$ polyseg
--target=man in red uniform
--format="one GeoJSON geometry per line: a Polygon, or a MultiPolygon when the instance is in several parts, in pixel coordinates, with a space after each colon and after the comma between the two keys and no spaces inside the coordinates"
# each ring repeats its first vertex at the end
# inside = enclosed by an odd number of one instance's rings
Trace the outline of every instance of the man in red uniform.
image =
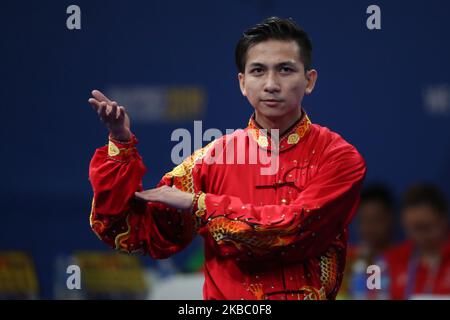
{"type": "Polygon", "coordinates": [[[90,221],[94,232],[106,243],[120,251],[146,253],[157,259],[166,258],[186,247],[198,233],[205,239],[204,299],[334,299],[339,288],[345,263],[347,239],[347,227],[358,205],[360,188],[366,171],[364,161],[356,149],[337,134],[324,127],[311,123],[301,104],[304,95],[312,93],[317,77],[317,71],[311,68],[311,43],[306,33],[292,21],[273,17],[247,30],[236,46],[236,60],[239,72],[238,77],[241,90],[255,110],[245,129],[223,137],[196,151],[162,178],[156,189],[143,191],[141,181],[146,169],[136,148],[137,140],[130,130],[130,121],[123,108],[94,89],[90,102],[109,129],[109,145],[98,149],[91,162],[89,173],[94,192],[94,196],[90,221]],[[263,175],[261,169],[267,165],[261,160],[251,161],[254,150],[276,157],[278,169],[263,175]],[[278,129],[280,134],[278,141],[262,129],[278,129]],[[221,156],[230,154],[231,161],[215,161],[221,156]]]}
{"type": "Polygon", "coordinates": [[[448,299],[450,295],[450,240],[448,224],[448,208],[445,197],[437,188],[431,185],[421,184],[411,187],[405,194],[402,213],[402,221],[408,240],[386,252],[385,256],[390,285],[390,295],[392,299],[408,299],[421,296],[436,297],[443,296],[448,299]]]}

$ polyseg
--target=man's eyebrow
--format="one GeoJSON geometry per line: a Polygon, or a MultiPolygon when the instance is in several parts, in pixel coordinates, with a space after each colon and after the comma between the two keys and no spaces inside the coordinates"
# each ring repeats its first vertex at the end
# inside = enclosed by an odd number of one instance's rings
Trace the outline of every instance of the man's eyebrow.
{"type": "Polygon", "coordinates": [[[262,63],[258,62],[253,62],[248,66],[253,67],[265,67],[267,66],[262,63]]]}
{"type": "MultiPolygon", "coordinates": [[[[276,64],[275,67],[289,66],[293,67],[297,65],[296,64],[294,61],[283,61],[276,64]]],[[[259,62],[253,62],[248,65],[251,67],[267,67],[267,65],[263,63],[259,62]]]]}
{"type": "Polygon", "coordinates": [[[293,67],[296,66],[296,63],[292,61],[284,61],[279,63],[275,66],[281,67],[282,66],[289,66],[293,67]]]}

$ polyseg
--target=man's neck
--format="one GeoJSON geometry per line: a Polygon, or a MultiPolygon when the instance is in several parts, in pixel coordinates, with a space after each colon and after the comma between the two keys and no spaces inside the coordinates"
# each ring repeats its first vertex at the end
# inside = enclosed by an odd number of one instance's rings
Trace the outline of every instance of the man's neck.
{"type": "Polygon", "coordinates": [[[301,119],[302,115],[302,108],[298,107],[300,108],[295,109],[294,112],[288,114],[281,117],[266,117],[262,115],[256,111],[255,114],[255,121],[261,128],[269,130],[272,129],[279,129],[280,136],[284,135],[288,129],[292,127],[295,123],[301,119]]]}

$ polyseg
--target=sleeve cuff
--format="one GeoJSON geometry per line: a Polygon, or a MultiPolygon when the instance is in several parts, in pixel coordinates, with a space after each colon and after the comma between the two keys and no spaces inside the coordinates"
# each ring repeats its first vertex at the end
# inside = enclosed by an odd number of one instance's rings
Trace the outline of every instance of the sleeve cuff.
{"type": "Polygon", "coordinates": [[[206,212],[206,203],[205,205],[206,194],[202,192],[201,191],[197,199],[198,200],[194,203],[193,212],[197,217],[202,218],[203,218],[206,212]]]}
{"type": "Polygon", "coordinates": [[[135,146],[138,142],[137,138],[132,134],[130,141],[121,141],[113,139],[110,134],[109,138],[108,147],[108,158],[120,162],[128,162],[132,157],[136,150],[135,146]]]}

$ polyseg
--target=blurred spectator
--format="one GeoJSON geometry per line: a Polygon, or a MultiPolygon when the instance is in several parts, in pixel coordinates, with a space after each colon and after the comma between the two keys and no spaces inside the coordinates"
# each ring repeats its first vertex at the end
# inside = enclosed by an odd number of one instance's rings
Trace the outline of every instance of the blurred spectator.
{"type": "Polygon", "coordinates": [[[409,299],[419,295],[431,295],[436,298],[440,295],[450,296],[450,247],[448,223],[448,206],[444,195],[434,185],[420,184],[410,188],[404,196],[402,212],[402,223],[408,240],[387,252],[385,256],[390,280],[390,298],[395,299],[409,299]]]}
{"type": "Polygon", "coordinates": [[[382,184],[373,184],[366,187],[361,194],[361,201],[356,220],[359,239],[359,245],[348,247],[348,256],[343,287],[340,293],[340,298],[363,299],[375,299],[384,298],[379,296],[380,292],[376,290],[368,290],[366,285],[367,275],[367,266],[377,263],[377,258],[391,245],[394,223],[394,201],[390,191],[387,187],[382,184]]]}

